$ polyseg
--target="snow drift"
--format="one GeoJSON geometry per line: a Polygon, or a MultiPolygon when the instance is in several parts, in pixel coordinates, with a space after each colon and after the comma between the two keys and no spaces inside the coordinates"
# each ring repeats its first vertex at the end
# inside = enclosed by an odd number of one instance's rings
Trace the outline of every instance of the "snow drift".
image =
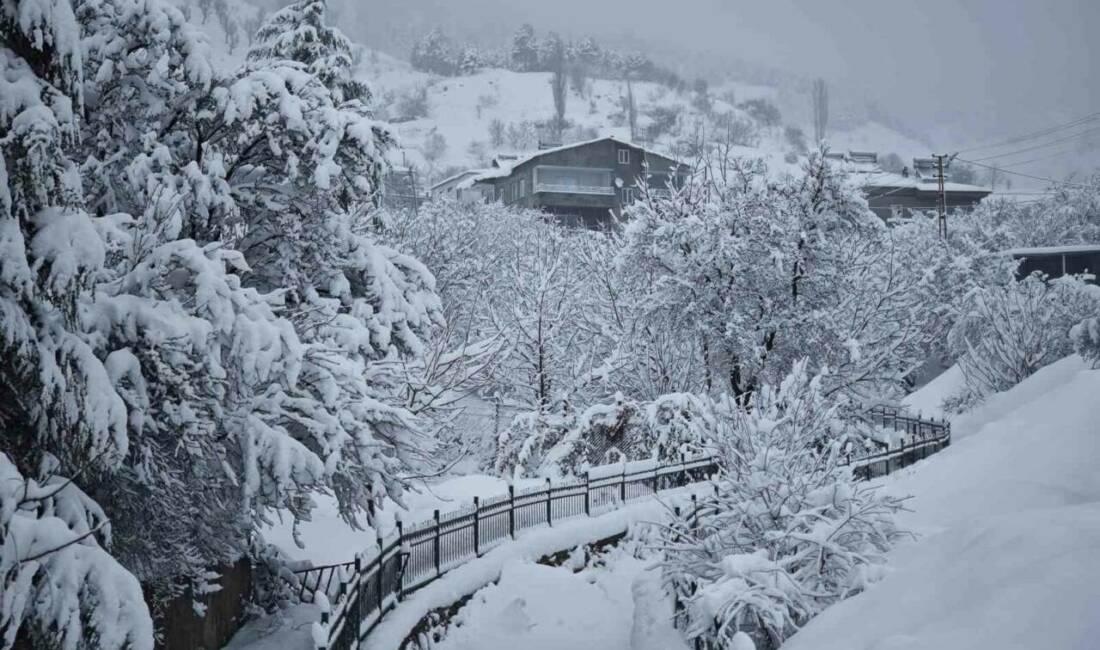
{"type": "Polygon", "coordinates": [[[1100,542],[1100,417],[1100,370],[1090,368],[1080,357],[1072,356],[1044,368],[1012,389],[992,397],[980,410],[956,419],[957,443],[932,459],[884,480],[884,489],[893,494],[914,496],[902,523],[921,534],[919,539],[892,551],[892,574],[865,592],[824,612],[785,644],[785,650],[873,650],[1011,648],[1093,648],[1100,637],[1100,562],[1095,561],[1100,542]]]}

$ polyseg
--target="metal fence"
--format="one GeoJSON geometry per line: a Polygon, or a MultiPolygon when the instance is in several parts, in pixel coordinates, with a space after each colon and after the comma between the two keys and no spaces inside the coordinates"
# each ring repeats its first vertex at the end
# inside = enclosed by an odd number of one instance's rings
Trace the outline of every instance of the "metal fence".
{"type": "Polygon", "coordinates": [[[847,455],[846,462],[853,466],[853,472],[857,477],[867,480],[892,473],[949,446],[951,434],[950,423],[945,420],[927,419],[917,416],[908,415],[901,409],[891,406],[877,405],[865,411],[862,417],[871,424],[902,433],[900,445],[893,447],[879,441],[873,449],[853,450],[847,455]]]}
{"type": "Polygon", "coordinates": [[[352,562],[299,571],[303,601],[314,601],[320,592],[331,602],[331,607],[322,611],[321,622],[327,633],[326,643],[317,645],[317,649],[354,649],[378,623],[385,613],[404,597],[456,567],[515,537],[519,531],[538,526],[553,526],[556,522],[613,510],[630,501],[664,490],[702,481],[718,472],[715,457],[706,456],[664,465],[643,461],[592,468],[583,479],[519,491],[510,486],[508,494],[487,499],[474,499],[470,507],[442,514],[436,509],[433,518],[407,527],[400,522],[388,539],[378,539],[378,551],[369,560],[360,555],[352,562]]]}

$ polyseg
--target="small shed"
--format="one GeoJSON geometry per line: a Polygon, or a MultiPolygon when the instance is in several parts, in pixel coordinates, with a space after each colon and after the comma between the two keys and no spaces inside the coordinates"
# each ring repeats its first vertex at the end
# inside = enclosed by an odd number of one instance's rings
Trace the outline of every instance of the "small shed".
{"type": "Polygon", "coordinates": [[[1089,283],[1098,284],[1097,277],[1100,266],[1100,243],[1057,246],[1021,248],[1010,249],[1003,252],[1020,261],[1017,273],[1018,277],[1025,277],[1036,271],[1041,272],[1051,278],[1055,278],[1070,275],[1084,275],[1089,283]]]}

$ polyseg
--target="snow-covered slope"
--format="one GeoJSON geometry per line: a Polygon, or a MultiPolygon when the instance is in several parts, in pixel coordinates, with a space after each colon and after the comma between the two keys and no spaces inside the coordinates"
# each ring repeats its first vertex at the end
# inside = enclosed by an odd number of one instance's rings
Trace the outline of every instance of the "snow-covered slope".
{"type": "Polygon", "coordinates": [[[920,648],[955,649],[1093,649],[1100,638],[1100,492],[1100,400],[1100,370],[1089,369],[1079,357],[1071,357],[1049,366],[1010,390],[989,400],[981,412],[955,420],[956,441],[947,450],[883,482],[890,493],[914,495],[902,522],[920,535],[918,539],[892,551],[891,575],[871,589],[826,611],[784,645],[784,650],[904,650],[920,648]]]}

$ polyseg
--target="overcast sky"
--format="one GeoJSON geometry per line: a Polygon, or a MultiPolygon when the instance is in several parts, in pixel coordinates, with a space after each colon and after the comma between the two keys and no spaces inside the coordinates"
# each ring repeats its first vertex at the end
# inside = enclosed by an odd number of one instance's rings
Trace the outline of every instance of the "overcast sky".
{"type": "MultiPolygon", "coordinates": [[[[1059,124],[1100,110],[1100,0],[702,0],[366,0],[375,28],[385,24],[388,11],[399,11],[406,22],[412,15],[425,24],[438,22],[455,37],[470,29],[498,29],[505,35],[526,19],[541,31],[555,29],[567,35],[618,34],[769,65],[802,75],[826,77],[835,92],[862,94],[932,138],[937,147],[958,148],[1059,124]]],[[[1048,169],[1061,162],[1055,157],[1048,169]]]]}

